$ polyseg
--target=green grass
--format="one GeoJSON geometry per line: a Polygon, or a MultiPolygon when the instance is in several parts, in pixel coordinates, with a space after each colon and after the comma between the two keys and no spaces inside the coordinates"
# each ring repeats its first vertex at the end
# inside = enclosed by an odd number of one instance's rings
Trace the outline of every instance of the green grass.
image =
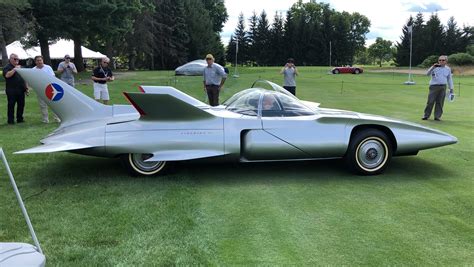
{"type": "MultiPolygon", "coordinates": [[[[321,106],[384,115],[415,122],[453,134],[460,140],[458,144],[420,152],[417,156],[394,158],[384,174],[370,177],[355,176],[347,172],[341,161],[330,161],[244,164],[230,163],[180,163],[167,175],[150,178],[135,178],[127,176],[118,161],[65,153],[16,155],[12,152],[31,147],[55,128],[55,124],[42,125],[35,94],[30,95],[26,101],[25,124],[6,126],[6,96],[0,94],[0,144],[6,153],[49,265],[65,266],[204,265],[411,265],[465,266],[474,263],[474,184],[473,179],[474,139],[474,76],[455,77],[457,98],[455,102],[446,104],[442,122],[420,121],[426,100],[428,77],[415,75],[416,86],[401,85],[407,78],[406,74],[368,72],[361,75],[326,75],[327,68],[309,67],[300,69],[301,75],[297,79],[297,94],[302,99],[320,102],[321,106]]],[[[110,84],[112,103],[127,103],[120,91],[133,91],[139,85],[172,85],[201,100],[205,100],[200,77],[173,77],[171,72],[150,72],[118,73],[116,81],[110,84]]],[[[4,169],[0,165],[0,242],[32,242],[4,169]]],[[[222,99],[248,87],[255,79],[262,78],[281,83],[283,78],[278,74],[279,68],[239,68],[240,78],[229,78],[222,99]]],[[[92,96],[92,84],[79,84],[78,88],[88,95],[92,96]]],[[[90,74],[81,74],[86,81],[90,74]]]]}

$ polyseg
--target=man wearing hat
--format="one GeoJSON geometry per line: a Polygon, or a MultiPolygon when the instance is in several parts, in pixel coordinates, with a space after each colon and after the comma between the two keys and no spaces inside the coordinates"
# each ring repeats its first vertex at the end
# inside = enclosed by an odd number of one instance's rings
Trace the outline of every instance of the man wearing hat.
{"type": "Polygon", "coordinates": [[[69,85],[73,87],[74,87],[74,74],[77,74],[77,69],[74,63],[71,62],[71,58],[70,56],[66,54],[64,58],[64,61],[60,62],[57,69],[60,74],[61,74],[60,79],[65,82],[69,85]]]}
{"type": "Polygon", "coordinates": [[[212,54],[207,54],[206,59],[207,65],[203,72],[203,77],[204,91],[207,92],[210,106],[219,106],[219,93],[226,80],[227,76],[223,68],[218,65],[214,63],[214,58],[212,54]]]}

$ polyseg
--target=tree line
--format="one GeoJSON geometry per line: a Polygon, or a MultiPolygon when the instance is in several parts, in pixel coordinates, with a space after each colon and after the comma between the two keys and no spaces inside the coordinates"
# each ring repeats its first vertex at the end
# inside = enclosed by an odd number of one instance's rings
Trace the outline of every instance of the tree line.
{"type": "Polygon", "coordinates": [[[75,64],[82,69],[82,62],[81,45],[103,53],[109,57],[128,63],[129,69],[141,68],[156,69],[170,69],[196,58],[203,58],[208,52],[213,52],[218,62],[224,62],[225,58],[224,47],[221,42],[219,35],[228,16],[223,0],[111,0],[107,1],[91,0],[18,0],[0,2],[0,48],[2,52],[2,58],[7,59],[6,45],[22,37],[22,43],[32,46],[39,45],[46,63],[50,65],[49,44],[60,38],[65,38],[74,40],[75,64]]]}
{"type": "Polygon", "coordinates": [[[446,26],[443,25],[436,13],[432,14],[426,22],[422,13],[418,13],[414,19],[411,15],[406,24],[403,26],[401,40],[396,43],[395,61],[398,66],[409,66],[410,36],[412,33],[412,65],[416,66],[420,64],[427,58],[434,55],[451,55],[457,53],[466,53],[470,45],[474,45],[474,27],[470,26],[464,26],[460,29],[453,16],[449,19],[446,26]]]}
{"type": "Polygon", "coordinates": [[[236,28],[228,43],[226,57],[227,61],[232,63],[264,66],[269,65],[280,65],[290,57],[295,58],[299,65],[339,65],[352,64],[357,51],[364,49],[365,41],[365,35],[369,32],[370,22],[368,18],[358,13],[338,12],[331,8],[329,4],[312,1],[304,3],[300,0],[293,4],[287,12],[285,17],[280,13],[276,12],[271,25],[264,9],[259,16],[255,12],[248,20],[248,30],[244,15],[240,14],[236,28]]]}
{"type": "Polygon", "coordinates": [[[452,16],[445,27],[441,22],[437,14],[432,14],[426,22],[421,13],[409,18],[403,27],[400,41],[395,43],[379,38],[369,48],[365,47],[365,38],[371,24],[368,18],[358,13],[338,12],[331,8],[329,4],[312,1],[304,3],[300,0],[291,6],[285,15],[276,11],[271,24],[265,9],[258,15],[254,12],[248,19],[241,14],[226,50],[221,42],[219,35],[228,16],[224,0],[17,0],[0,2],[0,47],[3,58],[7,58],[6,45],[20,38],[23,44],[40,47],[46,63],[50,65],[49,44],[61,38],[73,39],[75,48],[75,64],[82,69],[81,45],[103,53],[132,69],[172,69],[188,61],[203,57],[208,53],[213,53],[218,63],[226,63],[264,66],[271,65],[280,65],[290,57],[295,58],[298,65],[343,65],[380,63],[394,59],[397,66],[409,66],[410,27],[413,31],[413,54],[412,65],[416,66],[432,55],[460,53],[473,49],[473,26],[459,27],[452,16]]]}

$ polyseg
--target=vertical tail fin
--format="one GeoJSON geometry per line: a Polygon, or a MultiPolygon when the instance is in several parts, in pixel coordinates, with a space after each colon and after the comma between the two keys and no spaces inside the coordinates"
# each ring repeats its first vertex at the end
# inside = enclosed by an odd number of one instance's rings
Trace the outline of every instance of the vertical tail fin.
{"type": "Polygon", "coordinates": [[[87,96],[73,87],[60,80],[55,77],[50,76],[46,73],[42,71],[34,69],[18,69],[17,71],[29,86],[33,88],[38,96],[47,103],[50,108],[57,114],[62,121],[61,126],[64,126],[79,123],[85,121],[95,120],[106,117],[112,116],[112,107],[104,105],[87,96]]]}

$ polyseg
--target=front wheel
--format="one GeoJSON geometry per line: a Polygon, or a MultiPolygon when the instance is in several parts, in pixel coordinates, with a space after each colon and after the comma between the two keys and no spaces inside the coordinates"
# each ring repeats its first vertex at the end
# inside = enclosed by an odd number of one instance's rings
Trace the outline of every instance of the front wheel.
{"type": "Polygon", "coordinates": [[[166,161],[145,161],[153,156],[152,154],[143,154],[131,153],[129,154],[122,155],[121,159],[125,167],[130,174],[134,176],[149,176],[154,175],[163,171],[166,165],[166,161]]]}
{"type": "Polygon", "coordinates": [[[359,74],[360,72],[360,70],[359,69],[355,69],[354,72],[354,74],[359,74]]]}
{"type": "Polygon", "coordinates": [[[335,69],[334,71],[333,69],[333,74],[339,74],[339,70],[335,69]]]}
{"type": "Polygon", "coordinates": [[[346,162],[351,170],[357,174],[366,175],[374,175],[382,173],[390,161],[392,154],[392,146],[390,141],[386,134],[376,129],[367,129],[369,130],[364,130],[357,133],[351,139],[345,158],[346,162]]]}

